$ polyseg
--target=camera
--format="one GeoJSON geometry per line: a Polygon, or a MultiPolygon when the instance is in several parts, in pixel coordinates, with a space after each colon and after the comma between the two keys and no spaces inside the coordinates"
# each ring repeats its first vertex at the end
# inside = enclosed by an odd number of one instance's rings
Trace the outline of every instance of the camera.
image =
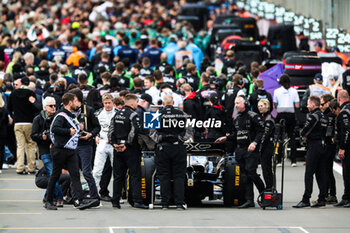
{"type": "Polygon", "coordinates": [[[79,131],[79,137],[86,136],[88,134],[84,131],[79,131]]]}

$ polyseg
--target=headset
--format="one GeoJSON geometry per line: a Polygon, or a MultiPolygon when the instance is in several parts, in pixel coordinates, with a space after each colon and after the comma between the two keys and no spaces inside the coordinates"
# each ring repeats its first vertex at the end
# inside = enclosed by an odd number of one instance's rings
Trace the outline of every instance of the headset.
{"type": "Polygon", "coordinates": [[[240,97],[244,99],[244,103],[247,110],[248,109],[249,111],[250,107],[250,104],[247,98],[243,95],[240,95],[235,98],[240,97]]]}

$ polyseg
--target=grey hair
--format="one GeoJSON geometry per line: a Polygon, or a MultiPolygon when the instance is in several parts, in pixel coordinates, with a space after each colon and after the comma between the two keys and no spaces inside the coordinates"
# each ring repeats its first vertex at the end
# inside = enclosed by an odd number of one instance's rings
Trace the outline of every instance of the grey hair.
{"type": "Polygon", "coordinates": [[[43,100],[43,107],[44,111],[47,105],[48,107],[48,103],[52,101],[56,103],[55,99],[53,97],[49,96],[48,96],[44,99],[43,100]]]}
{"type": "Polygon", "coordinates": [[[33,53],[27,52],[24,56],[24,60],[29,59],[33,61],[34,61],[34,57],[33,53]]]}

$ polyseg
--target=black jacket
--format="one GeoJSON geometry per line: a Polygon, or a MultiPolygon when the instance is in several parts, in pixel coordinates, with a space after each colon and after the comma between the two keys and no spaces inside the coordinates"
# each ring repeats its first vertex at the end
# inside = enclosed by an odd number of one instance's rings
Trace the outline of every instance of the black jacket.
{"type": "Polygon", "coordinates": [[[194,75],[190,73],[185,74],[187,75],[182,76],[182,78],[186,79],[187,83],[191,85],[192,88],[195,92],[198,89],[200,81],[199,76],[198,78],[197,74],[194,75]]]}
{"type": "Polygon", "coordinates": [[[34,118],[36,115],[40,110],[35,107],[35,104],[33,104],[29,101],[29,97],[31,96],[35,98],[36,98],[36,96],[34,92],[26,88],[19,88],[21,89],[17,89],[12,92],[9,98],[8,106],[8,110],[13,117],[15,123],[32,123],[34,118]]]}
{"type": "Polygon", "coordinates": [[[8,136],[7,132],[8,128],[8,113],[6,109],[7,108],[0,108],[0,139],[3,143],[4,139],[8,136]]]}
{"type": "Polygon", "coordinates": [[[189,115],[193,118],[197,119],[201,119],[201,117],[200,115],[202,111],[201,108],[200,98],[197,96],[196,92],[192,92],[190,95],[185,98],[183,103],[184,105],[184,112],[189,115]]]}
{"type": "Polygon", "coordinates": [[[259,113],[258,107],[258,103],[260,99],[268,99],[270,103],[270,107],[269,111],[271,112],[273,109],[273,102],[272,97],[270,93],[263,89],[259,89],[255,91],[249,96],[249,101],[251,108],[252,106],[252,111],[259,113]]]}
{"type": "Polygon", "coordinates": [[[91,107],[87,105],[82,105],[80,109],[79,114],[77,114],[78,121],[84,125],[84,131],[92,133],[92,137],[91,137],[87,140],[80,139],[78,144],[79,146],[86,145],[92,145],[94,142],[94,137],[100,133],[101,127],[97,118],[94,113],[94,109],[91,107]]]}
{"type": "Polygon", "coordinates": [[[149,130],[148,129],[144,129],[143,124],[144,120],[143,122],[144,117],[143,116],[145,111],[146,113],[146,110],[140,106],[138,106],[136,110],[135,110],[138,115],[139,115],[140,123],[141,123],[140,126],[139,134],[145,134],[143,135],[149,134],[149,130]]]}
{"type": "Polygon", "coordinates": [[[241,88],[237,86],[234,86],[230,88],[225,92],[225,103],[224,105],[226,113],[227,131],[227,132],[231,132],[233,130],[232,128],[233,114],[234,108],[234,104],[235,98],[236,98],[238,93],[241,89],[241,88]]]}
{"type": "Polygon", "coordinates": [[[201,114],[202,118],[200,119],[204,119],[205,115],[207,111],[210,106],[210,95],[215,93],[216,94],[218,95],[219,99],[221,99],[220,93],[218,93],[216,89],[212,89],[209,84],[206,85],[201,88],[201,89],[196,91],[196,93],[199,99],[200,99],[201,107],[201,114]]]}
{"type": "Polygon", "coordinates": [[[264,121],[264,130],[260,146],[260,150],[262,150],[265,148],[273,146],[273,145],[270,144],[274,141],[273,140],[275,128],[275,120],[271,114],[269,113],[265,113],[267,114],[262,115],[262,117],[264,121]]]}
{"type": "Polygon", "coordinates": [[[151,130],[150,136],[155,142],[160,143],[168,143],[181,142],[179,143],[185,142],[191,135],[192,137],[192,132],[191,128],[186,126],[186,121],[187,118],[184,112],[176,109],[172,106],[165,106],[161,111],[161,125],[160,129],[155,130],[151,130]],[[183,120],[185,124],[182,124],[186,127],[180,127],[180,122],[183,120]],[[171,121],[175,121],[178,125],[171,124],[171,121]]]}
{"type": "Polygon", "coordinates": [[[327,117],[323,114],[319,108],[317,108],[308,114],[306,121],[302,130],[301,131],[301,135],[302,137],[306,137],[308,141],[311,140],[322,140],[325,138],[326,130],[328,125],[328,121],[327,117]]]}
{"type": "Polygon", "coordinates": [[[233,141],[237,146],[242,147],[248,147],[250,143],[254,142],[256,145],[260,145],[264,130],[264,124],[262,119],[261,116],[254,112],[246,110],[246,111],[239,113],[233,122],[233,133],[228,136],[227,139],[233,141]]]}
{"type": "Polygon", "coordinates": [[[50,147],[51,143],[52,143],[49,135],[51,123],[52,123],[53,117],[48,117],[45,112],[46,111],[42,110],[39,115],[34,118],[32,129],[31,137],[37,144],[39,148],[39,153],[40,155],[45,154],[50,154],[50,147]],[[42,137],[44,133],[47,135],[47,139],[45,140],[44,141],[42,137]]]}
{"type": "Polygon", "coordinates": [[[221,128],[208,128],[207,140],[208,138],[210,142],[220,137],[225,136],[225,113],[223,108],[222,105],[215,105],[208,108],[205,118],[206,120],[211,119],[213,119],[221,121],[221,128]]]}
{"type": "MultiPolygon", "coordinates": [[[[196,92],[192,92],[190,95],[185,98],[183,103],[184,105],[184,112],[189,115],[191,119],[202,120],[204,116],[204,114],[202,114],[202,111],[200,99],[196,92]]],[[[197,137],[201,137],[201,132],[203,132],[203,128],[198,128],[194,127],[194,133],[196,136],[197,137]]]]}
{"type": "Polygon", "coordinates": [[[339,145],[339,149],[348,149],[350,144],[350,102],[346,102],[341,106],[341,110],[336,119],[336,131],[335,129],[336,134],[335,138],[338,145],[339,145]]]}
{"type": "Polygon", "coordinates": [[[335,128],[336,114],[335,114],[328,108],[324,111],[324,115],[327,116],[328,120],[328,123],[326,132],[325,143],[328,145],[334,145],[333,141],[331,140],[334,138],[335,134],[335,128]]]}
{"type": "Polygon", "coordinates": [[[112,119],[108,134],[109,141],[111,145],[116,144],[123,144],[127,146],[133,146],[138,145],[137,140],[140,128],[140,122],[139,115],[132,108],[128,106],[124,106],[121,110],[116,113],[112,119]]]}
{"type": "Polygon", "coordinates": [[[50,96],[54,98],[56,102],[56,109],[57,109],[61,106],[62,102],[62,96],[64,95],[65,91],[60,89],[59,87],[51,86],[43,93],[43,99],[44,99],[49,96],[50,96]]]}
{"type": "MultiPolygon", "coordinates": [[[[55,139],[54,143],[54,147],[59,148],[64,148],[64,147],[67,143],[71,137],[70,132],[70,128],[72,128],[71,124],[67,121],[65,117],[61,116],[59,116],[52,122],[51,131],[54,135],[55,139]]],[[[77,117],[72,113],[65,109],[64,109],[57,111],[57,114],[61,112],[63,112],[73,119],[77,117]]]]}

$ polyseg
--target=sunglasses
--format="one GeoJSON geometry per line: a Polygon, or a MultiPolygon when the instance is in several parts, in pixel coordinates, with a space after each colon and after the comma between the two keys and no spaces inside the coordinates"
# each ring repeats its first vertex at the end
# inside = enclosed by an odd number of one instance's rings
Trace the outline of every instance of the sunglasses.
{"type": "Polygon", "coordinates": [[[324,103],[319,104],[323,107],[326,103],[327,105],[328,101],[324,103]]]}
{"type": "Polygon", "coordinates": [[[56,105],[46,105],[51,108],[56,108],[56,105]]]}

